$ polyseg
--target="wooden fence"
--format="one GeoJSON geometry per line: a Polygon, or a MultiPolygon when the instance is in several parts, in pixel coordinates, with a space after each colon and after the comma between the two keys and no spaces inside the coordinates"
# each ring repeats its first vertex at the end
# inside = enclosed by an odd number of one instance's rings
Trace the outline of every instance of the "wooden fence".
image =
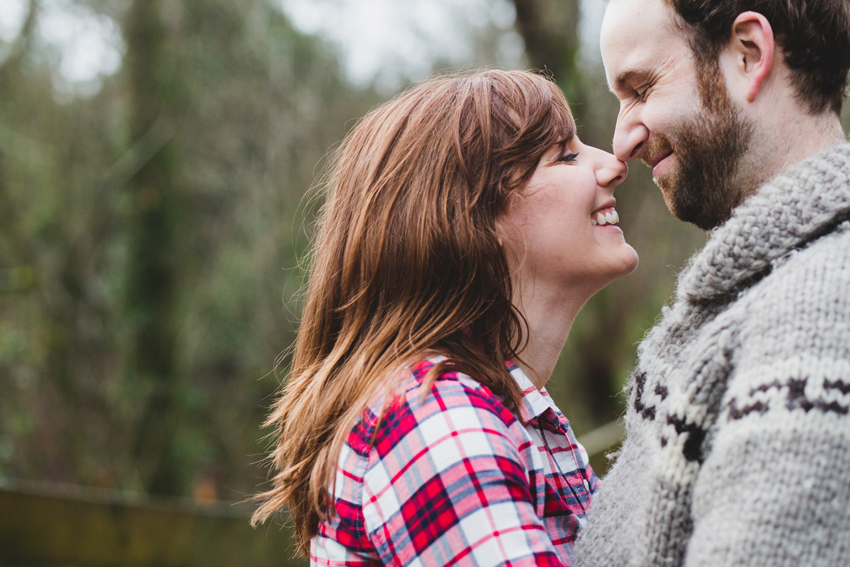
{"type": "Polygon", "coordinates": [[[155,503],[118,493],[39,483],[7,481],[0,486],[0,566],[7,567],[56,565],[82,567],[299,567],[307,563],[294,557],[294,547],[291,532],[274,525],[253,529],[248,524],[249,506],[220,504],[204,507],[188,503],[155,503]]]}
{"type": "MultiPolygon", "coordinates": [[[[248,525],[251,505],[218,503],[206,508],[190,502],[153,502],[138,495],[36,482],[0,480],[0,567],[47,566],[78,567],[302,567],[308,562],[294,556],[294,544],[291,532],[275,523],[254,530],[248,525]]],[[[604,453],[616,446],[623,434],[622,424],[616,421],[579,438],[588,451],[593,467],[601,473],[608,468],[604,453]]]]}

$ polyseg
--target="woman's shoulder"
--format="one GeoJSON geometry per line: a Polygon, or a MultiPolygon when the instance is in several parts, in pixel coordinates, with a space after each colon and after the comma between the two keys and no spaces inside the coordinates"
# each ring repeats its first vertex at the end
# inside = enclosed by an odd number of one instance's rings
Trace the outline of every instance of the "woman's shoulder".
{"type": "Polygon", "coordinates": [[[444,357],[431,357],[419,361],[407,368],[407,376],[402,378],[403,394],[396,399],[397,405],[407,405],[410,410],[427,415],[454,410],[461,411],[465,409],[477,413],[492,414],[509,426],[517,420],[514,415],[507,407],[504,400],[480,381],[462,372],[452,369],[444,357]],[[440,363],[444,364],[435,379],[429,382],[429,375],[440,363]]]}
{"type": "Polygon", "coordinates": [[[356,434],[366,446],[372,446],[380,452],[383,447],[389,448],[414,434],[419,437],[431,439],[464,431],[483,430],[506,433],[518,423],[516,417],[507,407],[502,399],[477,380],[444,364],[445,357],[436,356],[419,360],[405,366],[384,390],[378,393],[366,409],[358,423],[356,434]],[[432,380],[428,380],[436,367],[439,374],[432,380]]]}

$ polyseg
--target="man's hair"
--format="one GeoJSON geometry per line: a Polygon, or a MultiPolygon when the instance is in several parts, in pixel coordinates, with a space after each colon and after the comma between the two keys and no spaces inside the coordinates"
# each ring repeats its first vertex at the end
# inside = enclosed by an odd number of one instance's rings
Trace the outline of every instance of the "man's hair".
{"type": "Polygon", "coordinates": [[[523,318],[513,305],[509,266],[499,239],[496,220],[506,211],[510,199],[527,184],[544,152],[553,145],[567,143],[575,134],[575,125],[564,96],[551,79],[527,72],[491,70],[472,74],[448,76],[425,82],[372,111],[350,132],[333,158],[312,255],[312,266],[289,379],[267,423],[276,427],[277,446],[270,457],[276,472],[272,488],[258,498],[264,502],[253,518],[261,522],[286,504],[293,519],[298,547],[306,555],[321,518],[334,514],[328,495],[335,478],[340,453],[353,425],[379,390],[394,388],[403,365],[436,353],[447,357],[427,375],[427,387],[444,370],[460,371],[485,384],[518,412],[522,394],[503,362],[517,358],[525,337],[523,318]]]}
{"type": "Polygon", "coordinates": [[[665,0],[684,21],[684,29],[690,34],[691,46],[698,64],[702,66],[715,63],[722,49],[730,39],[733,22],[738,15],[746,11],[759,12],[769,21],[777,44],[783,54],[799,99],[814,115],[830,110],[840,115],[845,94],[850,63],[850,2],[846,0],[665,0]]]}

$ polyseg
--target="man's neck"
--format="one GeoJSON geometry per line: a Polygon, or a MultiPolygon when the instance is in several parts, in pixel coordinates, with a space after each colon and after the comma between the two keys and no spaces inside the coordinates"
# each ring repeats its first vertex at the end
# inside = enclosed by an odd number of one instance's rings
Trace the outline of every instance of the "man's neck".
{"type": "Polygon", "coordinates": [[[776,113],[785,116],[784,120],[777,118],[770,122],[768,126],[758,133],[752,143],[753,150],[748,159],[752,162],[742,169],[752,171],[752,178],[740,180],[746,187],[750,187],[750,194],[756,192],[760,186],[781,172],[811,156],[846,141],[839,117],[831,112],[815,115],[799,111],[795,113],[776,113]]]}
{"type": "Polygon", "coordinates": [[[786,167],[790,166],[829,148],[842,143],[846,140],[839,117],[833,113],[829,112],[818,116],[806,116],[801,122],[800,126],[799,139],[790,145],[795,151],[788,156],[786,167]]]}

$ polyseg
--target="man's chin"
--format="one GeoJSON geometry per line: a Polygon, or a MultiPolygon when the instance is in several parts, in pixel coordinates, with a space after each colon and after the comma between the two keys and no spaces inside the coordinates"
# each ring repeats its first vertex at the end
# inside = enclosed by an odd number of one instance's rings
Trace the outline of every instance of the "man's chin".
{"type": "Polygon", "coordinates": [[[668,173],[653,180],[660,189],[666,206],[672,215],[680,221],[691,223],[704,230],[710,230],[726,221],[729,215],[708,207],[701,191],[695,189],[693,185],[689,184],[679,175],[668,173]]]}
{"type": "Polygon", "coordinates": [[[674,209],[676,201],[676,194],[681,190],[676,187],[680,184],[679,177],[676,173],[668,169],[661,175],[653,176],[653,181],[660,190],[668,209],[672,214],[676,215],[674,209]]]}
{"type": "Polygon", "coordinates": [[[709,207],[703,202],[679,198],[681,195],[676,195],[669,198],[665,195],[665,203],[668,209],[674,217],[681,221],[692,224],[703,230],[709,231],[723,224],[731,217],[732,209],[724,209],[717,207],[709,207]]]}

